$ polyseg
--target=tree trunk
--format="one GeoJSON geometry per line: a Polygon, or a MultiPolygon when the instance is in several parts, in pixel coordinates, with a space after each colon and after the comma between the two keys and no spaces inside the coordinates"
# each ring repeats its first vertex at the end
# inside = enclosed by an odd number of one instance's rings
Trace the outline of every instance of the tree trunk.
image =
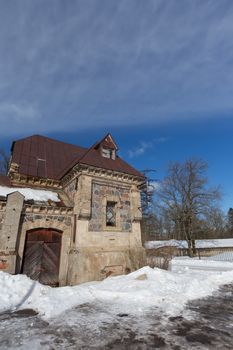
{"type": "Polygon", "coordinates": [[[192,239],[191,242],[192,246],[192,250],[194,257],[197,253],[195,241],[195,239],[192,239]]]}

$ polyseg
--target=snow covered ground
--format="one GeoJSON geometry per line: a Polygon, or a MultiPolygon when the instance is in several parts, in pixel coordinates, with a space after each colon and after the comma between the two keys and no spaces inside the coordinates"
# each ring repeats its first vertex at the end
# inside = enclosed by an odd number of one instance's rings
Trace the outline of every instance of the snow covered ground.
{"type": "Polygon", "coordinates": [[[225,252],[214,255],[206,258],[207,260],[220,261],[228,261],[233,263],[233,252],[228,252],[230,251],[226,252],[225,252]]]}
{"type": "Polygon", "coordinates": [[[145,312],[155,307],[161,309],[163,313],[173,317],[181,313],[188,301],[208,296],[218,289],[221,285],[233,282],[233,271],[221,272],[216,271],[210,275],[208,271],[200,273],[192,271],[188,269],[182,273],[162,270],[155,268],[146,267],[127,275],[122,276],[110,277],[101,282],[93,282],[71,287],[52,288],[31,280],[24,275],[11,275],[0,271],[0,313],[9,310],[32,309],[36,310],[43,319],[47,319],[53,318],[65,312],[65,311],[87,303],[110,303],[116,308],[135,314],[145,312]]]}
{"type": "Polygon", "coordinates": [[[174,272],[179,272],[181,273],[189,270],[190,271],[194,271],[214,273],[215,274],[220,272],[233,271],[233,261],[227,261],[222,259],[224,259],[226,254],[219,254],[219,255],[218,259],[214,259],[214,255],[208,258],[199,259],[198,257],[194,258],[191,258],[186,256],[173,258],[169,263],[169,269],[174,272]]]}
{"type": "Polygon", "coordinates": [[[57,193],[51,191],[43,190],[39,190],[28,188],[22,188],[10,187],[0,186],[0,196],[4,196],[5,197],[9,194],[17,191],[21,193],[25,198],[25,200],[30,200],[32,199],[36,201],[46,201],[51,200],[55,202],[59,202],[60,200],[58,197],[57,193]]]}
{"type": "MultiPolygon", "coordinates": [[[[146,249],[157,249],[163,247],[168,246],[186,249],[188,248],[187,241],[183,240],[157,240],[155,241],[149,241],[145,242],[145,245],[144,245],[146,249]]],[[[195,240],[196,248],[212,248],[229,247],[233,247],[233,239],[207,239],[205,240],[195,240]]]]}
{"type": "Polygon", "coordinates": [[[187,270],[181,273],[145,267],[126,276],[110,277],[101,282],[93,282],[71,287],[51,288],[40,284],[22,275],[14,276],[0,272],[0,350],[49,350],[54,349],[58,350],[121,349],[155,349],[159,348],[173,350],[197,349],[201,350],[212,349],[231,349],[233,340],[233,283],[233,271],[213,273],[187,270]],[[31,309],[36,310],[40,315],[34,315],[31,309]],[[209,295],[213,296],[206,298],[202,298],[209,295]]]}

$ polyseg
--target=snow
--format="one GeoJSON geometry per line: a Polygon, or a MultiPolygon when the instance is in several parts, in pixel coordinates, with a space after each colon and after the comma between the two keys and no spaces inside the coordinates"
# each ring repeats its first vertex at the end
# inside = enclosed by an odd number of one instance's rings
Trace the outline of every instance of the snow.
{"type": "Polygon", "coordinates": [[[58,198],[58,194],[54,192],[45,190],[39,190],[28,188],[22,188],[10,187],[0,186],[0,196],[4,196],[5,197],[9,194],[17,191],[21,193],[25,198],[25,200],[30,200],[32,199],[36,201],[46,201],[51,200],[55,202],[59,202],[61,200],[58,198]]]}
{"type": "Polygon", "coordinates": [[[205,259],[211,260],[218,261],[228,261],[233,262],[233,252],[229,252],[231,251],[222,253],[212,256],[211,256],[205,259]]]}
{"type": "Polygon", "coordinates": [[[108,278],[100,282],[93,282],[71,287],[52,288],[31,280],[24,275],[11,275],[0,271],[0,312],[8,310],[13,310],[31,308],[35,310],[45,319],[53,318],[69,309],[85,303],[92,303],[101,302],[106,304],[109,303],[118,307],[123,308],[125,312],[138,313],[156,307],[160,309],[169,315],[176,315],[183,311],[187,301],[207,296],[213,293],[220,285],[233,282],[233,271],[209,273],[197,273],[186,268],[183,273],[145,267],[130,274],[108,278]]]}
{"type": "MultiPolygon", "coordinates": [[[[168,247],[166,246],[181,248],[187,249],[188,248],[187,241],[183,240],[159,240],[155,241],[149,241],[145,242],[145,248],[148,249],[157,249],[163,247],[168,247]]],[[[210,248],[229,247],[233,247],[233,238],[231,239],[215,239],[197,240],[195,241],[196,247],[197,248],[210,248]]]]}
{"type": "Polygon", "coordinates": [[[221,271],[233,271],[233,262],[219,260],[215,261],[214,257],[211,257],[207,259],[203,259],[184,257],[175,257],[170,261],[169,265],[169,269],[174,272],[183,272],[189,270],[193,270],[206,271],[215,273],[221,271]]]}

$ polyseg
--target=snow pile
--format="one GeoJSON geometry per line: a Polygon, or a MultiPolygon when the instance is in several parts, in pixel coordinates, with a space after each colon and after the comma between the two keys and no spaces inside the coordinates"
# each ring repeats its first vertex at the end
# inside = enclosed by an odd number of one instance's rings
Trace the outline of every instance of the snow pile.
{"type": "Polygon", "coordinates": [[[93,282],[71,287],[52,288],[31,280],[27,277],[23,275],[18,275],[14,276],[0,271],[0,311],[17,309],[32,308],[40,313],[41,316],[45,318],[55,317],[66,310],[81,304],[99,301],[105,303],[110,303],[121,309],[132,313],[141,312],[146,309],[154,307],[160,308],[166,313],[170,315],[175,315],[180,313],[188,301],[194,299],[204,297],[212,293],[222,284],[233,282],[233,271],[211,274],[196,274],[192,271],[181,274],[163,270],[146,267],[125,276],[110,277],[101,282],[93,282]]]}
{"type": "Polygon", "coordinates": [[[54,192],[45,190],[39,190],[28,188],[22,188],[10,187],[0,186],[0,196],[4,196],[5,197],[9,194],[17,191],[21,193],[25,198],[25,200],[30,200],[32,199],[36,201],[46,201],[51,200],[55,202],[59,202],[61,200],[58,198],[58,194],[54,192]]]}
{"type": "Polygon", "coordinates": [[[25,275],[12,275],[0,271],[0,312],[6,310],[11,310],[31,308],[39,312],[43,317],[43,315],[47,318],[57,315],[74,306],[87,302],[92,301],[93,297],[88,289],[81,286],[75,287],[69,287],[53,288],[43,285],[38,282],[32,280],[25,275]]]}
{"type": "MultiPolygon", "coordinates": [[[[156,241],[149,241],[145,242],[145,248],[148,249],[157,249],[163,247],[169,247],[167,246],[187,249],[188,248],[187,241],[183,240],[158,240],[156,241]]],[[[229,247],[233,247],[233,239],[207,239],[205,240],[195,240],[196,248],[210,248],[229,247]]]]}

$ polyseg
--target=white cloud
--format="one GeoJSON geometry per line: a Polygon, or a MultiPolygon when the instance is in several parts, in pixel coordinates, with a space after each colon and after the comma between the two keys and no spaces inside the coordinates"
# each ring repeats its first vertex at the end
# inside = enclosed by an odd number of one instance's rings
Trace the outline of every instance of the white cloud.
{"type": "Polygon", "coordinates": [[[128,151],[128,156],[131,158],[137,157],[142,155],[146,153],[145,152],[149,149],[153,147],[152,143],[150,142],[140,142],[139,146],[133,149],[128,151]]]}
{"type": "Polygon", "coordinates": [[[151,181],[149,181],[149,185],[148,186],[150,190],[155,191],[159,190],[160,186],[160,185],[159,181],[153,180],[151,181]]]}
{"type": "Polygon", "coordinates": [[[25,131],[25,120],[31,120],[26,124],[27,131],[48,132],[97,127],[128,126],[133,125],[154,125],[177,120],[199,118],[213,118],[219,115],[228,114],[232,117],[233,105],[233,48],[232,44],[233,30],[233,2],[225,0],[219,1],[176,1],[105,0],[91,0],[70,2],[53,0],[35,2],[27,0],[21,2],[0,2],[0,104],[4,106],[0,110],[0,123],[6,124],[0,133],[12,134],[12,124],[6,122],[6,109],[11,117],[23,122],[17,126],[17,133],[25,131]]]}
{"type": "Polygon", "coordinates": [[[150,141],[143,141],[139,142],[138,146],[128,151],[128,155],[131,159],[132,158],[138,157],[143,155],[149,150],[154,148],[156,144],[159,144],[164,143],[168,141],[168,138],[166,137],[157,137],[150,141]]]}
{"type": "Polygon", "coordinates": [[[20,104],[22,105],[11,103],[4,103],[0,104],[0,114],[2,118],[9,121],[11,120],[17,122],[26,122],[29,120],[33,120],[37,119],[39,114],[38,111],[33,108],[33,106],[20,104]]]}

